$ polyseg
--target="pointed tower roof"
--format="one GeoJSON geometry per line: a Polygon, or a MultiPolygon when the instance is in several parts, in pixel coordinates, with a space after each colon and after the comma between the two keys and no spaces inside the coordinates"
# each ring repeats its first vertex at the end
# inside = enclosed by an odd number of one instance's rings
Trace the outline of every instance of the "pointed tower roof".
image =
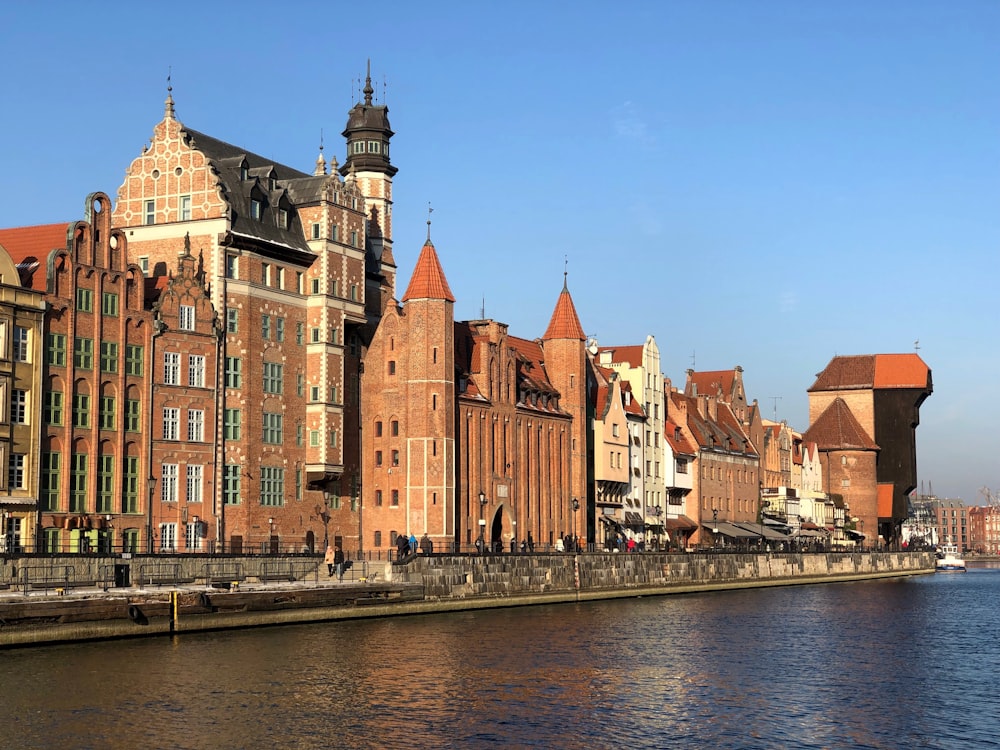
{"type": "Polygon", "coordinates": [[[422,248],[406,291],[402,298],[403,302],[413,299],[440,299],[454,303],[455,299],[451,291],[432,242],[428,238],[422,248]]]}
{"type": "Polygon", "coordinates": [[[582,328],[564,277],[564,285],[551,318],[548,328],[543,336],[543,340],[564,339],[587,340],[582,328]]]}

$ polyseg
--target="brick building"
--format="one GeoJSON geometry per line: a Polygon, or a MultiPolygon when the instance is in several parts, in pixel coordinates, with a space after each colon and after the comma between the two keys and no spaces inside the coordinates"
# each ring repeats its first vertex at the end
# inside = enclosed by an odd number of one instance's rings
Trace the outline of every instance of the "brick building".
{"type": "Polygon", "coordinates": [[[919,421],[919,407],[933,390],[930,370],[917,354],[879,354],[834,357],[808,390],[810,426],[802,437],[817,443],[821,456],[826,491],[830,496],[841,495],[860,527],[852,530],[866,537],[866,543],[898,546],[901,542],[901,526],[908,516],[909,494],[917,487],[915,431],[919,421]]]}
{"type": "MultiPolygon", "coordinates": [[[[397,170],[389,161],[390,130],[386,106],[373,103],[370,77],[362,100],[351,109],[344,132],[348,153],[344,166],[328,165],[322,151],[309,174],[186,127],[175,116],[173,96],[168,93],[163,120],[155,126],[151,142],[128,168],[115,205],[114,220],[128,238],[130,258],[162,289],[162,281],[189,246],[198,260],[198,275],[219,318],[218,377],[206,370],[206,386],[218,395],[214,411],[205,414],[205,438],[214,456],[212,477],[180,476],[177,494],[161,470],[189,471],[181,459],[157,457],[157,532],[183,528],[195,548],[202,548],[201,532],[232,550],[315,547],[329,538],[357,538],[360,532],[357,506],[360,484],[360,374],[363,351],[394,285],[395,270],[391,248],[392,178],[397,170]],[[192,521],[200,502],[199,525],[192,521]]],[[[175,355],[158,346],[157,358],[175,355]]],[[[157,435],[173,426],[157,424],[157,435]]]]}
{"type": "Polygon", "coordinates": [[[400,304],[390,304],[375,332],[367,353],[362,390],[364,472],[363,476],[362,545],[367,550],[384,551],[393,547],[399,535],[414,536],[438,550],[469,549],[474,545],[506,549],[529,538],[538,545],[553,544],[557,535],[575,533],[584,537],[587,480],[585,420],[575,415],[586,414],[584,337],[567,289],[563,289],[544,338],[532,341],[509,335],[506,325],[493,320],[453,321],[453,296],[429,235],[400,304]]]}

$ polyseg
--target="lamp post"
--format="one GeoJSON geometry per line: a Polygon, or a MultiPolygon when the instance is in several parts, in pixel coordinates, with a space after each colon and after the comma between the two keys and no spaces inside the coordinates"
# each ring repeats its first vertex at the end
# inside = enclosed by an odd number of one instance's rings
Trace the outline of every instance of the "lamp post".
{"type": "Polygon", "coordinates": [[[759,502],[759,513],[760,535],[760,544],[762,551],[764,548],[765,541],[764,528],[764,508],[769,507],[770,502],[761,498],[759,502]]]}
{"type": "Polygon", "coordinates": [[[657,531],[655,538],[656,538],[656,550],[659,551],[662,546],[662,520],[663,510],[661,506],[655,506],[652,510],[653,515],[657,520],[657,526],[661,527],[657,531]]]}
{"type": "Polygon", "coordinates": [[[150,474],[147,479],[147,490],[148,494],[147,513],[147,527],[146,531],[147,547],[147,553],[151,554],[154,552],[153,535],[153,501],[156,483],[157,481],[156,477],[150,474]]]}
{"type": "Polygon", "coordinates": [[[484,491],[480,489],[479,496],[480,509],[479,528],[479,534],[477,546],[481,555],[485,549],[485,530],[486,522],[484,518],[485,505],[487,504],[487,499],[484,491]]]}
{"type": "Polygon", "coordinates": [[[717,518],[719,510],[715,508],[712,509],[713,519],[713,546],[717,546],[717,538],[719,531],[717,524],[717,518]]]}
{"type": "Polygon", "coordinates": [[[574,551],[575,553],[579,548],[577,537],[577,511],[579,510],[580,506],[578,499],[574,497],[572,500],[573,522],[573,543],[576,548],[574,551]]]}

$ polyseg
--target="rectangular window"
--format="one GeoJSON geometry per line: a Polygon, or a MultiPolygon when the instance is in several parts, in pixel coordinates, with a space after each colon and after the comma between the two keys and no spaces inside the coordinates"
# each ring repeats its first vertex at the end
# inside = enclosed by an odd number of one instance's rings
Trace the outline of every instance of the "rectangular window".
{"type": "Polygon", "coordinates": [[[117,373],[118,369],[119,347],[118,343],[102,341],[100,345],[101,372],[106,373],[117,373]]]}
{"type": "Polygon", "coordinates": [[[383,462],[383,453],[380,449],[375,452],[375,466],[378,467],[382,466],[383,462]]]}
{"type": "Polygon", "coordinates": [[[296,344],[300,345],[304,343],[304,324],[300,322],[296,324],[296,344]]]}
{"type": "Polygon", "coordinates": [[[117,293],[102,293],[102,314],[106,316],[117,317],[119,312],[119,298],[117,293]]]}
{"type": "Polygon", "coordinates": [[[398,507],[399,503],[399,492],[396,488],[391,491],[391,506],[398,507]]]}
{"type": "Polygon", "coordinates": [[[350,299],[353,301],[359,301],[358,288],[358,284],[350,284],[350,299]]]}
{"type": "Polygon", "coordinates": [[[74,339],[74,366],[79,369],[93,369],[93,339],[78,337],[74,339]]]}
{"type": "Polygon", "coordinates": [[[187,492],[186,498],[188,503],[201,503],[203,499],[203,465],[190,465],[186,466],[187,492]]]}
{"type": "Polygon", "coordinates": [[[56,511],[58,507],[60,484],[61,453],[55,452],[42,452],[41,458],[40,496],[41,510],[49,512],[56,511]]]}
{"type": "Polygon", "coordinates": [[[203,536],[201,523],[189,522],[185,527],[185,548],[189,551],[201,551],[203,536]]]}
{"type": "Polygon", "coordinates": [[[265,341],[270,339],[270,333],[271,329],[270,320],[270,316],[266,314],[262,315],[261,328],[261,333],[262,337],[265,341]]]}
{"type": "Polygon", "coordinates": [[[192,442],[204,442],[205,411],[201,410],[188,410],[188,440],[192,442]]]}
{"type": "Polygon", "coordinates": [[[314,277],[311,281],[311,288],[312,294],[320,294],[320,279],[314,277]]]}
{"type": "Polygon", "coordinates": [[[126,513],[134,514],[139,512],[139,460],[137,456],[127,456],[125,460],[125,465],[124,470],[125,474],[124,479],[125,479],[123,500],[123,512],[126,513]]]}
{"type": "Polygon", "coordinates": [[[179,328],[182,330],[186,330],[191,331],[195,330],[195,310],[194,306],[188,305],[179,305],[179,328]]]}
{"type": "Polygon", "coordinates": [[[96,512],[100,514],[107,514],[113,512],[114,490],[114,457],[110,455],[100,455],[98,461],[96,512]]]}
{"type": "Polygon", "coordinates": [[[226,357],[225,382],[225,387],[230,388],[242,388],[242,377],[241,373],[242,367],[242,359],[235,357],[226,357]]]}
{"type": "Polygon", "coordinates": [[[399,451],[394,449],[391,453],[392,461],[392,466],[396,467],[399,466],[399,451]]]}
{"type": "Polygon", "coordinates": [[[125,349],[126,363],[126,375],[141,377],[143,374],[143,367],[144,347],[140,345],[126,345],[125,349]]]}
{"type": "Polygon", "coordinates": [[[65,366],[66,362],[66,335],[51,333],[47,335],[46,358],[46,364],[53,366],[65,366]]]}
{"type": "Polygon", "coordinates": [[[251,201],[251,218],[255,220],[259,221],[261,220],[263,205],[260,199],[253,198],[251,201]]]}
{"type": "Polygon", "coordinates": [[[227,333],[232,333],[234,334],[238,332],[238,309],[232,308],[227,308],[226,312],[227,328],[227,333]]]}
{"type": "Polygon", "coordinates": [[[160,552],[175,552],[177,544],[177,523],[161,523],[159,526],[159,546],[160,552]]]}
{"type": "Polygon", "coordinates": [[[180,198],[180,221],[191,221],[191,195],[182,195],[180,198]]]}
{"type": "Polygon", "coordinates": [[[147,277],[149,273],[149,256],[140,256],[139,261],[139,266],[142,273],[147,277]]]}
{"type": "Polygon", "coordinates": [[[283,365],[278,363],[271,363],[265,362],[263,365],[263,389],[265,393],[274,394],[281,394],[283,391],[283,365]]]}
{"type": "Polygon", "coordinates": [[[14,389],[11,393],[10,421],[15,424],[27,424],[27,392],[20,389],[14,389]]]}
{"type": "Polygon", "coordinates": [[[399,424],[398,420],[392,420],[390,424],[390,434],[393,436],[399,436],[399,424]]]}
{"type": "Polygon", "coordinates": [[[178,483],[179,473],[177,464],[161,464],[161,477],[160,481],[161,489],[161,502],[178,502],[178,483]]]}
{"type": "Polygon", "coordinates": [[[179,439],[179,430],[180,412],[179,408],[171,407],[163,407],[163,439],[168,440],[175,441],[179,439]]]}
{"type": "Polygon", "coordinates": [[[18,453],[10,453],[8,463],[8,489],[25,489],[25,455],[18,453]]]}
{"type": "Polygon", "coordinates": [[[319,447],[320,442],[318,430],[311,430],[309,436],[309,441],[310,447],[319,447]]]}
{"type": "Polygon", "coordinates": [[[173,352],[164,352],[164,384],[169,385],[179,385],[179,375],[180,357],[179,353],[173,352]]]}
{"type": "Polygon", "coordinates": [[[189,385],[193,387],[204,387],[205,383],[205,364],[206,358],[202,355],[189,355],[188,360],[188,375],[189,385]]]}
{"type": "Polygon", "coordinates": [[[90,410],[90,396],[83,394],[74,394],[73,426],[79,428],[89,428],[90,424],[89,414],[90,410]]]}
{"type": "Polygon", "coordinates": [[[146,200],[144,203],[144,225],[151,225],[155,223],[155,202],[152,200],[146,200]]]}
{"type": "Polygon", "coordinates": [[[133,432],[139,432],[141,427],[140,423],[141,413],[141,402],[137,399],[126,399],[125,427],[126,431],[133,432]]]}
{"type": "Polygon", "coordinates": [[[241,477],[242,465],[236,464],[229,464],[224,466],[223,487],[223,501],[225,505],[239,505],[241,500],[241,477]]]}
{"type": "Polygon", "coordinates": [[[100,410],[99,415],[100,429],[105,430],[116,430],[116,399],[113,397],[108,397],[102,396],[100,399],[100,410]]]}
{"type": "Polygon", "coordinates": [[[263,442],[270,444],[282,444],[282,439],[283,415],[277,413],[263,412],[263,442]]]}
{"type": "Polygon", "coordinates": [[[280,342],[284,342],[284,335],[285,319],[282,317],[277,317],[275,320],[275,337],[276,341],[280,342]]]}
{"type": "Polygon", "coordinates": [[[311,339],[312,343],[319,343],[321,340],[321,335],[319,327],[313,327],[311,330],[311,339]]]}
{"type": "Polygon", "coordinates": [[[267,286],[271,286],[271,268],[270,264],[266,263],[262,263],[262,281],[263,285],[267,286]]]}
{"type": "Polygon", "coordinates": [[[320,386],[310,386],[310,401],[314,402],[318,402],[320,399],[320,386]]]}
{"type": "Polygon", "coordinates": [[[301,397],[304,396],[305,388],[305,375],[299,372],[296,376],[296,391],[297,395],[301,397]]]}
{"type": "Polygon", "coordinates": [[[72,467],[71,471],[69,513],[83,513],[86,509],[87,485],[87,454],[75,453],[72,456],[72,467]]]}
{"type": "Polygon", "coordinates": [[[12,360],[19,362],[25,362],[29,361],[29,339],[30,333],[28,328],[21,326],[14,326],[13,330],[12,351],[12,360]]]}
{"type": "Polygon", "coordinates": [[[224,414],[224,435],[226,440],[241,440],[241,409],[227,408],[224,414]]]}
{"type": "Polygon", "coordinates": [[[44,421],[50,425],[63,425],[63,392],[59,391],[50,391],[45,394],[44,415],[44,421]]]}
{"type": "Polygon", "coordinates": [[[382,490],[375,490],[375,502],[376,506],[383,506],[383,497],[382,490]]]}
{"type": "Polygon", "coordinates": [[[233,254],[227,254],[226,259],[226,277],[230,279],[238,279],[238,264],[237,255],[233,254]]]}
{"type": "Polygon", "coordinates": [[[321,228],[319,223],[313,223],[311,229],[312,235],[312,239],[320,239],[320,228],[321,228]]]}
{"type": "Polygon", "coordinates": [[[76,300],[77,312],[93,312],[93,290],[82,288],[78,288],[76,294],[76,300]]]}
{"type": "Polygon", "coordinates": [[[274,507],[284,506],[284,469],[275,467],[260,467],[261,502],[261,506],[274,507]]]}

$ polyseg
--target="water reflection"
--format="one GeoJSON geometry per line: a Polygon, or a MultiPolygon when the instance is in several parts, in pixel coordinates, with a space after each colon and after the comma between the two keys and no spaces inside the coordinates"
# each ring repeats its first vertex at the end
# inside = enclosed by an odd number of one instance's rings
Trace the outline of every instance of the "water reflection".
{"type": "Polygon", "coordinates": [[[4,678],[0,696],[9,720],[0,724],[0,747],[40,748],[481,747],[953,748],[994,746],[992,721],[998,707],[991,681],[1000,663],[997,610],[992,604],[1000,590],[1000,570],[973,570],[966,574],[926,576],[905,580],[730,592],[192,635],[183,638],[55,647],[0,652],[4,678]]]}

